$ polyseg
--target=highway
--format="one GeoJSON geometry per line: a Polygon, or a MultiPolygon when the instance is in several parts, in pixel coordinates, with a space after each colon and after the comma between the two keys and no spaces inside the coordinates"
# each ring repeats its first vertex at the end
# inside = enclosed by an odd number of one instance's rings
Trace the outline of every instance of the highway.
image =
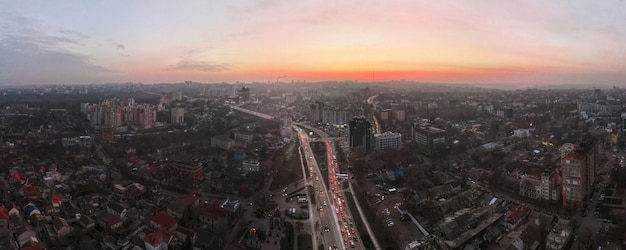
{"type": "MultiPolygon", "coordinates": [[[[309,198],[309,211],[313,243],[316,248],[320,243],[327,247],[341,249],[365,249],[359,234],[355,227],[353,219],[344,197],[343,190],[339,189],[340,181],[336,175],[339,169],[335,156],[334,144],[328,135],[322,131],[304,124],[294,123],[293,127],[296,132],[299,139],[301,159],[305,159],[311,175],[307,177],[304,164],[302,164],[303,178],[304,186],[314,186],[316,204],[313,207],[309,198]],[[320,135],[323,139],[315,139],[326,143],[328,166],[328,176],[330,187],[328,187],[321,177],[321,173],[313,152],[310,146],[311,139],[308,136],[308,132],[297,126],[302,126],[320,135]]],[[[273,119],[275,117],[235,106],[230,106],[233,110],[253,115],[265,119],[273,119]]],[[[376,249],[381,249],[367,221],[363,219],[364,223],[376,249]]]]}

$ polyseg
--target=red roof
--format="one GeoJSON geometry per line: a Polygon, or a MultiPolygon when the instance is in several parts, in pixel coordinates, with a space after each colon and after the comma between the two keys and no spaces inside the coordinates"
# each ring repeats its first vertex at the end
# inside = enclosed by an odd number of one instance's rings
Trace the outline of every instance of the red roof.
{"type": "Polygon", "coordinates": [[[508,213],[508,217],[514,221],[516,221],[525,216],[530,210],[529,208],[519,205],[518,206],[508,213]]]}
{"type": "Polygon", "coordinates": [[[119,216],[113,215],[108,218],[106,222],[108,226],[111,226],[123,221],[119,216]]]}
{"type": "Polygon", "coordinates": [[[33,245],[35,246],[22,247],[21,250],[42,250],[42,247],[39,245],[33,245]]]}
{"type": "Polygon", "coordinates": [[[160,225],[163,229],[169,230],[173,228],[173,227],[177,225],[177,220],[174,218],[168,215],[166,211],[158,211],[152,218],[151,220],[156,223],[160,225]]]}
{"type": "Polygon", "coordinates": [[[0,206],[0,219],[9,219],[9,216],[7,208],[3,206],[0,206]]]}
{"type": "Polygon", "coordinates": [[[151,246],[155,247],[161,244],[162,243],[166,243],[168,244],[173,240],[174,236],[170,233],[162,229],[160,229],[146,236],[145,241],[149,243],[151,246]]]}
{"type": "Polygon", "coordinates": [[[224,210],[220,207],[221,203],[221,201],[216,199],[212,199],[209,203],[207,207],[202,211],[202,215],[203,214],[214,219],[223,218],[227,217],[228,216],[228,212],[224,210]]]}
{"type": "Polygon", "coordinates": [[[62,197],[61,197],[57,195],[52,195],[52,203],[55,204],[60,204],[62,201],[62,197]]]}
{"type": "Polygon", "coordinates": [[[190,205],[194,204],[199,201],[199,198],[197,197],[195,192],[193,192],[189,194],[180,198],[178,201],[179,204],[184,207],[190,205]]]}

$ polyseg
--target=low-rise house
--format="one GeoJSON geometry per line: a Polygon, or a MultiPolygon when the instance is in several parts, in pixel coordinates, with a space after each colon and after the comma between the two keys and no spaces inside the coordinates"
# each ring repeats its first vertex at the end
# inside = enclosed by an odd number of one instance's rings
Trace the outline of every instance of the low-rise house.
{"type": "Polygon", "coordinates": [[[69,236],[71,232],[71,228],[65,220],[65,219],[58,217],[54,217],[52,220],[52,224],[57,237],[61,238],[64,237],[69,236]]]}
{"type": "Polygon", "coordinates": [[[89,230],[95,227],[95,223],[93,219],[92,219],[87,216],[80,216],[79,220],[78,218],[78,223],[81,228],[85,230],[89,230]]]}
{"type": "Polygon", "coordinates": [[[150,225],[154,228],[166,230],[166,231],[171,232],[175,231],[178,225],[178,223],[177,219],[172,217],[165,211],[157,211],[151,219],[150,221],[150,225]]]}
{"type": "Polygon", "coordinates": [[[121,216],[119,217],[123,218],[126,216],[127,210],[122,205],[117,202],[113,201],[109,201],[108,205],[107,206],[107,211],[109,214],[121,216]]]}
{"type": "Polygon", "coordinates": [[[196,231],[192,229],[180,226],[179,226],[175,232],[174,233],[179,241],[182,242],[187,242],[185,241],[189,238],[191,243],[194,244],[196,241],[196,231]]]}
{"type": "Polygon", "coordinates": [[[221,203],[219,200],[215,199],[210,201],[208,205],[200,211],[199,220],[205,224],[214,231],[219,231],[225,229],[229,221],[229,215],[228,211],[224,210],[220,207],[221,203]]]}
{"type": "Polygon", "coordinates": [[[36,245],[40,244],[39,243],[39,241],[36,235],[36,232],[32,230],[29,230],[25,228],[19,228],[21,229],[15,231],[14,236],[15,234],[15,239],[19,246],[22,247],[36,245]]]}
{"type": "Polygon", "coordinates": [[[106,221],[107,227],[109,229],[113,231],[115,231],[119,229],[123,226],[123,219],[120,217],[116,215],[112,215],[108,217],[106,221]]]}
{"type": "Polygon", "coordinates": [[[513,230],[519,226],[528,216],[530,213],[530,209],[521,205],[517,205],[517,206],[507,213],[502,223],[508,230],[513,230]]]}
{"type": "Polygon", "coordinates": [[[174,202],[168,206],[167,211],[170,215],[179,219],[181,219],[186,211],[189,212],[199,206],[199,199],[195,193],[191,193],[189,194],[184,196],[178,199],[174,202]]]}
{"type": "Polygon", "coordinates": [[[168,250],[168,248],[170,244],[174,239],[174,235],[167,231],[162,229],[160,229],[148,235],[144,238],[145,244],[145,249],[148,250],[168,250]]]}

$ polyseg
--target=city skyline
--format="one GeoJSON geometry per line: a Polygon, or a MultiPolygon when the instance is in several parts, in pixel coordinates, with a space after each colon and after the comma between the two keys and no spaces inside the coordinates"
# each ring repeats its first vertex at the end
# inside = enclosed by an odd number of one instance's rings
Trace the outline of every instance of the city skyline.
{"type": "Polygon", "coordinates": [[[30,1],[3,1],[0,16],[0,85],[39,84],[68,84],[118,82],[180,82],[186,80],[205,82],[328,80],[386,81],[401,80],[432,82],[501,84],[591,84],[620,85],[626,78],[626,28],[620,25],[626,20],[625,3],[621,1],[586,2],[582,1],[511,1],[494,3],[454,1],[421,2],[415,1],[263,1],[196,1],[174,2],[167,1],[135,2],[109,1],[101,3],[73,1],[62,2],[30,1]]]}

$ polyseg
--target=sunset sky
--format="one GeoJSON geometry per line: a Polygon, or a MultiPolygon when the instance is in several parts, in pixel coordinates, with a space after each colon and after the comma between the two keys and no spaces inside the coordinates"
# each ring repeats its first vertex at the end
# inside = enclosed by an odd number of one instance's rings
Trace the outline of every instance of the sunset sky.
{"type": "Polygon", "coordinates": [[[248,1],[239,0],[129,1],[24,1],[0,0],[0,85],[31,84],[70,84],[120,82],[138,82],[151,83],[193,81],[203,82],[274,81],[282,76],[281,81],[357,80],[362,81],[411,80],[429,82],[511,84],[596,84],[623,85],[626,81],[626,1],[581,1],[575,0],[555,1],[379,0],[270,0],[248,1]]]}

